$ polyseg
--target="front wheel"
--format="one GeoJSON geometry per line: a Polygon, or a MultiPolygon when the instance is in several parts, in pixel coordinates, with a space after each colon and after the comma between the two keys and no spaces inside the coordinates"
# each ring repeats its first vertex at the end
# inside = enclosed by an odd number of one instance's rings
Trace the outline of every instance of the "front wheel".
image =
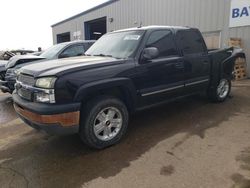
{"type": "Polygon", "coordinates": [[[213,89],[209,92],[209,96],[212,101],[217,102],[224,102],[227,98],[229,95],[231,91],[231,79],[225,77],[223,78],[218,82],[217,87],[213,89]]]}
{"type": "Polygon", "coordinates": [[[102,149],[118,143],[125,134],[128,126],[128,121],[129,117],[127,109],[123,102],[116,98],[110,97],[99,97],[91,101],[86,104],[81,113],[81,119],[80,136],[84,143],[90,147],[97,149],[102,149]]]}

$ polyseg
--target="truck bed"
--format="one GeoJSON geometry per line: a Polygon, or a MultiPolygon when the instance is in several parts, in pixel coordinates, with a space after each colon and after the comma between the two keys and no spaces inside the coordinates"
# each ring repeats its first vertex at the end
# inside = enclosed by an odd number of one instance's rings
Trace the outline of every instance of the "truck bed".
{"type": "Polygon", "coordinates": [[[223,69],[225,74],[226,73],[233,77],[233,72],[236,58],[241,57],[245,58],[245,55],[242,49],[231,47],[230,48],[220,49],[212,49],[208,50],[208,52],[211,64],[211,83],[213,86],[215,82],[217,82],[220,77],[222,72],[223,69]]]}

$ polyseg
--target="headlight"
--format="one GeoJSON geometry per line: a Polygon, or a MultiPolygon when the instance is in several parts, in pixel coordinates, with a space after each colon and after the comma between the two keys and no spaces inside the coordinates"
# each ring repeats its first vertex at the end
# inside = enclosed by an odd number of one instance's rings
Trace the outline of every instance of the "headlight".
{"type": "Polygon", "coordinates": [[[45,78],[41,78],[37,79],[36,84],[37,87],[43,88],[50,89],[54,88],[55,80],[56,82],[56,77],[43,77],[45,78]]]}
{"type": "Polygon", "coordinates": [[[34,94],[34,98],[36,102],[47,103],[55,103],[55,97],[54,90],[53,90],[49,89],[51,90],[46,90],[39,92],[38,92],[34,94]]]}
{"type": "Polygon", "coordinates": [[[7,69],[6,74],[6,78],[9,80],[15,80],[16,79],[18,74],[19,74],[20,69],[7,69]]]}
{"type": "Polygon", "coordinates": [[[14,69],[7,69],[6,74],[13,75],[14,75],[16,70],[14,69]]]}

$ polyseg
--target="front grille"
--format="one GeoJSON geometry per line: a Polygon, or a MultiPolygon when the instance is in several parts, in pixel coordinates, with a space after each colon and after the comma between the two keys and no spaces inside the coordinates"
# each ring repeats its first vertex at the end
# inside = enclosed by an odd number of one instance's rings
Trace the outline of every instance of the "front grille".
{"type": "Polygon", "coordinates": [[[33,86],[35,85],[35,81],[34,77],[28,75],[20,74],[19,76],[18,74],[18,79],[17,79],[18,81],[17,86],[18,84],[21,86],[17,87],[16,88],[17,94],[21,97],[27,100],[31,101],[32,99],[32,91],[25,87],[25,85],[29,86],[33,86]]]}
{"type": "Polygon", "coordinates": [[[32,97],[32,95],[31,91],[28,90],[23,88],[21,88],[17,90],[18,95],[23,98],[27,100],[31,101],[32,97]]]}
{"type": "Polygon", "coordinates": [[[28,75],[20,74],[18,77],[18,81],[22,83],[30,86],[34,86],[35,85],[35,81],[34,77],[28,75]]]}

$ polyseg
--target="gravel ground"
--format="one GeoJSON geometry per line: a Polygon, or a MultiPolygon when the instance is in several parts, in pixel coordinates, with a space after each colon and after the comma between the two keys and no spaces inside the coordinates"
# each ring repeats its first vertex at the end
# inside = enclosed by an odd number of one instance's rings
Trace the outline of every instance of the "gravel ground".
{"type": "Polygon", "coordinates": [[[120,144],[102,151],[97,151],[89,149],[82,144],[78,136],[56,137],[32,129],[25,125],[15,114],[10,96],[2,94],[0,96],[0,187],[36,187],[84,187],[131,188],[136,187],[163,188],[250,188],[250,80],[234,83],[231,98],[222,104],[211,104],[203,97],[193,97],[138,113],[131,120],[130,127],[126,137],[120,144]]]}

